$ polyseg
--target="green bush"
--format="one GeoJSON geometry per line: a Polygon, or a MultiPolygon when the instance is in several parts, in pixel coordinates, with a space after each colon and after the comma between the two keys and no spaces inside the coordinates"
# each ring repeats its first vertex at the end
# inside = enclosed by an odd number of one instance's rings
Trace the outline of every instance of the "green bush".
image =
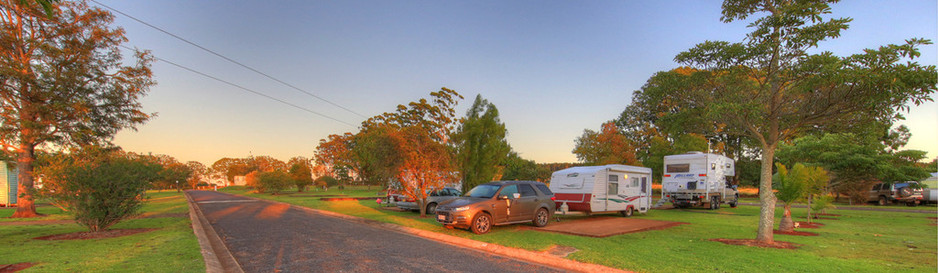
{"type": "Polygon", "coordinates": [[[151,182],[159,178],[159,173],[162,168],[159,164],[141,158],[121,153],[118,149],[88,148],[86,150],[66,155],[59,155],[43,169],[48,185],[54,189],[45,193],[53,202],[65,206],[79,224],[86,227],[92,232],[103,231],[120,221],[135,215],[145,200],[145,191],[151,182]]]}
{"type": "Polygon", "coordinates": [[[269,192],[273,194],[276,194],[284,190],[289,187],[293,184],[293,179],[288,173],[281,171],[274,171],[272,172],[263,172],[257,175],[257,181],[256,190],[261,193],[269,192]]]}

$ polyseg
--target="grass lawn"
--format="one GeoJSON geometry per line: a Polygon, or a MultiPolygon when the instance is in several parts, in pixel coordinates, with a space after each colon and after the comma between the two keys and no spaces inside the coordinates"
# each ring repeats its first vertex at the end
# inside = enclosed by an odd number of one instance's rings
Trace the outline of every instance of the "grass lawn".
{"type": "MultiPolygon", "coordinates": [[[[934,214],[841,210],[830,210],[837,220],[814,220],[825,225],[817,229],[797,229],[820,234],[812,237],[802,236],[776,235],[774,239],[799,244],[799,250],[768,249],[729,245],[709,240],[717,238],[750,239],[755,237],[759,208],[755,206],[726,207],[716,212],[701,209],[683,210],[653,210],[636,218],[684,222],[691,223],[663,230],[650,231],[600,238],[593,238],[536,231],[528,224],[495,227],[489,234],[476,235],[464,230],[445,229],[432,218],[421,218],[415,213],[384,210],[373,200],[351,201],[322,201],[310,196],[293,196],[293,191],[283,195],[255,194],[240,188],[225,188],[226,192],[274,200],[417,228],[507,246],[543,252],[554,245],[570,246],[580,250],[567,257],[575,260],[642,272],[694,272],[699,271],[762,272],[936,272],[938,268],[938,229],[935,225],[934,214]]],[[[356,188],[305,193],[301,195],[345,194],[351,196],[376,196],[377,189],[368,190],[356,188]]],[[[804,217],[805,209],[793,209],[794,217],[804,217]]],[[[583,216],[565,216],[563,220],[572,220],[583,216]]],[[[782,216],[779,208],[777,215],[782,216]]]]}
{"type": "MultiPolygon", "coordinates": [[[[111,229],[157,228],[158,230],[121,237],[101,239],[45,241],[31,239],[40,236],[86,231],[88,230],[74,223],[56,224],[1,225],[8,222],[17,222],[25,220],[5,218],[13,214],[13,209],[0,209],[0,246],[0,264],[11,264],[28,262],[37,264],[23,272],[204,272],[205,269],[198,242],[192,231],[189,219],[187,215],[188,209],[185,198],[181,193],[171,192],[148,192],[149,200],[141,210],[143,218],[121,221],[111,229]]],[[[67,214],[55,207],[44,206],[37,208],[39,212],[49,215],[45,217],[26,219],[26,221],[71,219],[67,214]]]]}

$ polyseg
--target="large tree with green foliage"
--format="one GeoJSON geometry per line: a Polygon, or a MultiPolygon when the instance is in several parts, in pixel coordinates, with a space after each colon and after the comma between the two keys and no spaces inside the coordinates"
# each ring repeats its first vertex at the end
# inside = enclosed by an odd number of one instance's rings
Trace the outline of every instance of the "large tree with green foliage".
{"type": "Polygon", "coordinates": [[[151,115],[143,112],[139,100],[153,84],[150,66],[153,59],[147,52],[135,52],[134,62],[126,66],[119,46],[126,41],[123,29],[110,27],[115,17],[107,11],[90,7],[83,1],[65,1],[53,3],[51,17],[46,12],[49,1],[33,1],[3,0],[0,7],[0,101],[0,144],[4,149],[16,153],[20,197],[14,217],[36,217],[33,194],[35,147],[43,145],[76,146],[107,143],[120,129],[131,128],[148,120],[151,115]]]}
{"type": "Polygon", "coordinates": [[[896,110],[907,109],[907,103],[919,104],[929,100],[936,89],[936,71],[934,66],[923,66],[911,60],[920,55],[918,47],[931,41],[911,38],[905,44],[885,46],[842,58],[829,52],[808,54],[824,40],[838,37],[852,19],[846,18],[825,18],[835,0],[799,1],[745,0],[727,0],[723,2],[722,20],[727,23],[761,15],[748,24],[752,30],[743,42],[707,41],[677,55],[675,61],[691,68],[678,71],[659,72],[652,79],[667,77],[663,83],[674,92],[675,103],[702,110],[700,115],[741,133],[761,146],[762,160],[760,191],[761,211],[756,241],[772,244],[776,197],[772,190],[772,170],[776,149],[780,143],[809,131],[838,131],[855,125],[878,121],[887,121],[897,118],[896,110]]]}
{"type": "Polygon", "coordinates": [[[537,180],[539,177],[539,171],[541,168],[537,163],[532,160],[522,158],[517,152],[511,151],[502,164],[505,166],[503,170],[502,180],[537,180]]]}
{"type": "Polygon", "coordinates": [[[506,138],[507,130],[504,123],[500,121],[498,111],[495,105],[484,99],[478,94],[473,104],[469,109],[452,138],[456,153],[456,160],[462,179],[462,191],[465,192],[480,184],[489,182],[495,177],[498,170],[498,166],[504,162],[510,151],[506,138]]]}
{"type": "Polygon", "coordinates": [[[293,183],[297,188],[298,192],[303,192],[307,186],[313,184],[313,180],[311,171],[312,167],[311,160],[304,157],[298,156],[290,159],[287,163],[289,167],[288,172],[292,178],[293,183]]]}
{"type": "Polygon", "coordinates": [[[830,171],[833,176],[830,186],[835,192],[848,194],[853,202],[865,202],[870,187],[877,182],[916,181],[929,177],[929,172],[916,163],[925,158],[925,152],[914,150],[897,150],[901,146],[895,146],[895,150],[887,145],[892,145],[896,142],[887,137],[894,136],[904,131],[900,129],[884,136],[888,138],[880,138],[872,134],[863,134],[859,135],[851,133],[810,135],[796,139],[787,144],[782,144],[779,148],[777,155],[778,161],[787,164],[801,162],[821,166],[830,171]]]}

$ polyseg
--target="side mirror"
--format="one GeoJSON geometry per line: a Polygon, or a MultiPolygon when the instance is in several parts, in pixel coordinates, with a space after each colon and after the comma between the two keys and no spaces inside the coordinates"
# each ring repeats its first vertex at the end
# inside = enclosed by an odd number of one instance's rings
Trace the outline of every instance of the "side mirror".
{"type": "Polygon", "coordinates": [[[497,198],[500,200],[507,200],[508,198],[508,196],[506,195],[501,195],[497,198]]]}
{"type": "Polygon", "coordinates": [[[513,199],[519,199],[521,195],[519,194],[521,193],[513,193],[513,196],[512,194],[513,199]]]}

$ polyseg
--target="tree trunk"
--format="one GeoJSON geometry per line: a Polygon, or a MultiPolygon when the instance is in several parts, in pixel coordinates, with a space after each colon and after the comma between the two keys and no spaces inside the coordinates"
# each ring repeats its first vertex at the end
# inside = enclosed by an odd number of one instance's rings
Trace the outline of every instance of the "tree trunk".
{"type": "Polygon", "coordinates": [[[791,205],[787,203],[784,206],[784,212],[783,217],[779,225],[779,231],[782,232],[793,232],[794,230],[794,223],[791,216],[791,205]]]}
{"type": "Polygon", "coordinates": [[[807,199],[807,222],[810,223],[812,222],[812,204],[813,196],[815,195],[811,194],[813,195],[809,195],[807,199]]]}
{"type": "Polygon", "coordinates": [[[11,218],[28,218],[41,216],[37,212],[35,206],[33,192],[33,174],[34,146],[27,144],[21,144],[22,151],[18,152],[16,167],[17,167],[17,208],[11,218]]]}
{"type": "Polygon", "coordinates": [[[759,192],[761,206],[759,223],[756,240],[760,242],[770,244],[774,243],[774,238],[773,234],[775,206],[777,201],[772,188],[772,174],[775,148],[773,144],[763,145],[763,152],[761,166],[761,178],[759,192]]]}
{"type": "Polygon", "coordinates": [[[426,210],[425,203],[426,203],[425,199],[417,199],[416,201],[418,205],[418,207],[420,214],[419,214],[421,218],[425,218],[426,216],[426,210]]]}

